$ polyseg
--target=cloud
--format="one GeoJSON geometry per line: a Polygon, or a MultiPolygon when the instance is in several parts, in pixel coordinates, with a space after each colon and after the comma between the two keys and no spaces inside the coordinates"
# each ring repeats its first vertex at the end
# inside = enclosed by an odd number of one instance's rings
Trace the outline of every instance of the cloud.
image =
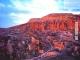
{"type": "Polygon", "coordinates": [[[29,0],[27,0],[24,2],[23,2],[20,0],[11,0],[11,1],[13,8],[14,8],[18,11],[25,11],[25,12],[29,11],[31,13],[20,13],[22,12],[16,13],[14,12],[10,13],[9,17],[10,15],[13,20],[13,22],[20,24],[23,23],[28,22],[30,18],[39,18],[47,14],[57,12],[59,11],[59,6],[55,0],[33,0],[29,2],[27,1],[29,0]]]}
{"type": "Polygon", "coordinates": [[[64,8],[66,8],[70,10],[74,11],[78,9],[80,9],[79,6],[80,8],[80,0],[75,1],[77,0],[64,0],[64,8]]]}
{"type": "Polygon", "coordinates": [[[0,3],[0,8],[4,7],[6,6],[2,3],[0,3]]]}
{"type": "Polygon", "coordinates": [[[30,17],[31,16],[23,13],[12,13],[8,15],[12,18],[12,19],[15,24],[20,24],[28,22],[28,21],[30,17]]]}
{"type": "Polygon", "coordinates": [[[16,11],[17,9],[17,12],[13,12],[8,15],[11,16],[11,17],[13,21],[14,22],[18,24],[24,23],[29,21],[30,18],[39,18],[46,15],[46,14],[55,13],[70,13],[79,14],[80,13],[78,10],[78,12],[73,9],[77,9],[79,6],[80,5],[79,2],[75,2],[75,0],[66,0],[68,1],[64,0],[29,0],[31,1],[27,0],[23,1],[25,0],[11,0],[12,5],[9,6],[12,6],[16,11]],[[23,12],[28,12],[26,13],[21,13],[23,12]]]}
{"type": "Polygon", "coordinates": [[[13,6],[18,10],[28,10],[34,13],[35,12],[44,12],[42,11],[52,12],[53,11],[54,12],[59,9],[59,7],[56,1],[54,0],[32,0],[32,1],[28,3],[28,1],[26,0],[26,4],[25,2],[23,3],[22,4],[21,0],[11,0],[13,6]]]}

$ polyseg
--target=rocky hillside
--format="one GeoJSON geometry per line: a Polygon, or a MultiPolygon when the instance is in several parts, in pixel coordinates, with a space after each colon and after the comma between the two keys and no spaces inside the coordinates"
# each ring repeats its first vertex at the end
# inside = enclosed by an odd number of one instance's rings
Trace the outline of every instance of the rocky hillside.
{"type": "MultiPolygon", "coordinates": [[[[80,60],[80,35],[79,33],[79,38],[77,42],[76,40],[75,42],[74,37],[75,21],[78,21],[79,24],[80,22],[80,15],[75,15],[67,13],[58,13],[54,14],[50,14],[45,16],[41,18],[32,18],[28,23],[12,27],[4,29],[0,29],[0,59],[4,60],[8,59],[6,60],[74,60],[78,59],[80,60]]],[[[79,32],[80,30],[80,24],[79,25],[79,32]]]]}
{"type": "MultiPolygon", "coordinates": [[[[43,31],[47,30],[56,31],[61,30],[62,31],[66,30],[67,31],[74,31],[75,26],[74,25],[76,24],[74,24],[76,20],[80,23],[80,19],[80,15],[75,15],[68,13],[57,13],[55,14],[50,14],[41,18],[34,18],[30,19],[30,21],[28,23],[20,25],[19,26],[11,27],[11,30],[13,28],[14,29],[18,29],[22,31],[27,30],[34,30],[32,31],[36,30],[43,31]]],[[[80,29],[80,24],[79,25],[79,31],[80,29]]]]}

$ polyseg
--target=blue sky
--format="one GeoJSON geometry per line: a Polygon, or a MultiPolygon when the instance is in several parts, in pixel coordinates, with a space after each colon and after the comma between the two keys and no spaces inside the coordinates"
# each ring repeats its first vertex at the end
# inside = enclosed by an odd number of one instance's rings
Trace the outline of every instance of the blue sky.
{"type": "Polygon", "coordinates": [[[80,0],[0,0],[0,27],[8,27],[17,25],[25,23],[29,21],[29,19],[34,18],[39,18],[46,15],[46,14],[55,13],[69,13],[80,14],[80,0]]]}

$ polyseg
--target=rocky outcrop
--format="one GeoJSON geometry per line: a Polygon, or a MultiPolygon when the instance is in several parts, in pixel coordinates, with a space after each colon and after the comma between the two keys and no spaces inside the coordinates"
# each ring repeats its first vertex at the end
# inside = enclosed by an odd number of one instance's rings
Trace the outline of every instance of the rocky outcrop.
{"type": "MultiPolygon", "coordinates": [[[[58,13],[54,14],[50,14],[41,18],[32,18],[28,23],[12,27],[5,29],[0,29],[0,52],[1,54],[0,59],[2,58],[4,60],[8,59],[9,60],[75,60],[76,57],[80,58],[80,41],[79,41],[80,39],[77,41],[74,40],[74,36],[75,22],[77,20],[79,24],[80,22],[80,15],[75,15],[67,13],[58,13]],[[76,19],[74,18],[77,17],[76,19]],[[3,58],[5,57],[6,59],[3,58]]],[[[80,23],[79,25],[79,32],[80,30],[80,23]]]]}
{"type": "MultiPolygon", "coordinates": [[[[73,32],[75,28],[75,21],[77,20],[79,24],[80,22],[80,15],[76,15],[68,13],[57,13],[55,14],[50,14],[41,18],[34,18],[30,19],[30,21],[28,23],[17,26],[10,28],[12,29],[13,28],[18,29],[22,31],[27,30],[34,30],[32,31],[36,30],[43,31],[47,30],[56,31],[60,31],[58,30],[62,31],[66,30],[67,31],[72,31],[73,32]],[[76,17],[77,17],[77,18],[76,19],[76,17]]],[[[80,30],[80,23],[79,25],[79,32],[80,30]]]]}

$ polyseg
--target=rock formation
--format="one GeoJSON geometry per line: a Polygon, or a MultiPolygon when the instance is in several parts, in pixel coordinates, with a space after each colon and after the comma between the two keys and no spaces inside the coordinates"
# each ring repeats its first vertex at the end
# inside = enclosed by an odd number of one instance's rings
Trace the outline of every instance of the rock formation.
{"type": "MultiPolygon", "coordinates": [[[[80,58],[80,37],[79,40],[75,42],[74,37],[75,21],[78,21],[79,24],[80,22],[80,15],[76,15],[69,13],[57,13],[55,14],[50,14],[41,18],[34,18],[30,19],[30,21],[25,24],[20,24],[22,25],[15,26],[8,28],[4,29],[0,29],[0,54],[1,52],[0,57],[0,59],[4,60],[8,59],[9,60],[76,60],[76,58],[79,58],[80,60],[79,56],[80,58]]],[[[79,31],[80,31],[80,24],[79,25],[79,31]]],[[[79,32],[79,36],[80,36],[80,32],[79,32]]]]}

